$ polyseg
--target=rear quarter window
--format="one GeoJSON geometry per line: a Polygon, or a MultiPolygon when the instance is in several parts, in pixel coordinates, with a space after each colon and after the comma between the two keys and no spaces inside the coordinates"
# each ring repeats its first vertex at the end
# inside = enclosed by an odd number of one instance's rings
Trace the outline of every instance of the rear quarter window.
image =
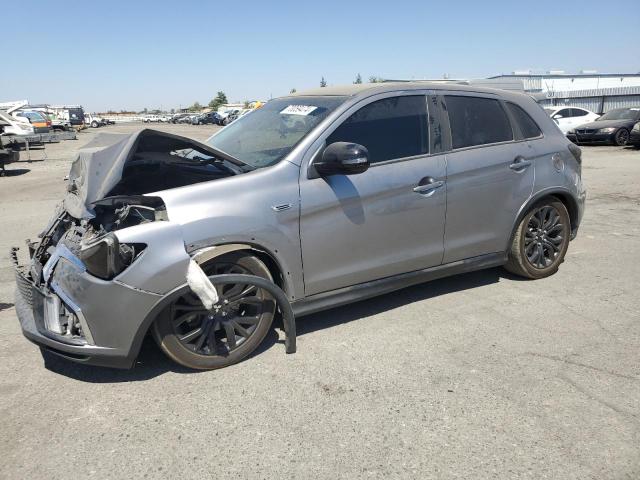
{"type": "Polygon", "coordinates": [[[536,138],[542,135],[541,130],[537,124],[526,111],[519,106],[511,102],[507,102],[507,107],[513,118],[523,138],[527,139],[536,138]]]}
{"type": "Polygon", "coordinates": [[[446,95],[445,100],[450,124],[453,149],[496,143],[513,140],[513,134],[510,122],[499,101],[493,99],[479,97],[446,95]]]}

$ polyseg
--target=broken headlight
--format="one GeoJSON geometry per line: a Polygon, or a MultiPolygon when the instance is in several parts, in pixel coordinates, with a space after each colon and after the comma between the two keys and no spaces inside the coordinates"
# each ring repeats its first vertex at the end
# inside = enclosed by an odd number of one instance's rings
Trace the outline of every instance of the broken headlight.
{"type": "Polygon", "coordinates": [[[145,244],[128,244],[120,243],[116,235],[112,233],[108,233],[94,241],[82,246],[79,253],[79,257],[83,262],[88,272],[97,277],[107,280],[112,279],[120,273],[131,264],[138,254],[145,248],[145,244]]]}

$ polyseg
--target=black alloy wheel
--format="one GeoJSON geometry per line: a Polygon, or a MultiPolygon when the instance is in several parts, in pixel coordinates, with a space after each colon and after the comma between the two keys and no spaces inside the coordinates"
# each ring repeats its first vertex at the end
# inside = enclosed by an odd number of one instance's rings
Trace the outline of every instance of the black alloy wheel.
{"type": "Polygon", "coordinates": [[[614,139],[614,143],[618,146],[622,146],[626,145],[629,139],[629,131],[624,128],[620,128],[615,134],[614,139]]]}
{"type": "Polygon", "coordinates": [[[508,271],[527,278],[534,279],[544,278],[555,273],[564,259],[568,246],[571,234],[571,224],[568,212],[564,204],[558,199],[554,197],[549,197],[536,203],[521,220],[514,235],[505,267],[508,271]]]}
{"type": "Polygon", "coordinates": [[[543,206],[534,211],[530,218],[525,232],[524,243],[524,250],[528,261],[534,268],[543,269],[547,268],[553,264],[557,259],[566,237],[566,227],[562,222],[559,212],[552,206],[543,206]]]}

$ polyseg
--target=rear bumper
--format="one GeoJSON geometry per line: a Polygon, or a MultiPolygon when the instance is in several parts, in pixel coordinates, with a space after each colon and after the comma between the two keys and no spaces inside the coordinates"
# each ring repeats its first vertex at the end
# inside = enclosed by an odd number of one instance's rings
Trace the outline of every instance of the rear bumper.
{"type": "Polygon", "coordinates": [[[150,311],[161,300],[162,296],[138,290],[116,282],[97,279],[62,257],[55,266],[47,286],[36,286],[29,276],[18,264],[14,254],[15,273],[17,286],[15,298],[16,311],[23,334],[28,340],[57,355],[78,363],[118,368],[131,368],[135,362],[141,342],[146,332],[142,327],[150,311]],[[61,335],[46,328],[44,300],[48,297],[57,297],[67,310],[73,312],[80,318],[84,334],[83,338],[61,335]]]}

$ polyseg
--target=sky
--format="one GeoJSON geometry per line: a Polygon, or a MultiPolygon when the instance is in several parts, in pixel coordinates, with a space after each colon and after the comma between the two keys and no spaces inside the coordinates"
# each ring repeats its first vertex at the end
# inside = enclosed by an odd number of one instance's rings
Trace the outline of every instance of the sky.
{"type": "Polygon", "coordinates": [[[35,103],[82,104],[86,111],[165,109],[185,107],[196,101],[206,105],[218,91],[224,91],[230,101],[263,100],[318,86],[323,75],[329,85],[351,83],[359,72],[365,80],[372,76],[392,78],[479,78],[525,69],[576,72],[586,69],[617,73],[640,73],[640,51],[637,47],[640,28],[640,11],[629,3],[624,15],[613,14],[602,1],[437,1],[419,0],[369,1],[331,0],[285,1],[173,1],[122,0],[53,2],[42,0],[18,1],[3,3],[3,64],[0,79],[0,102],[25,99],[35,103]]]}

